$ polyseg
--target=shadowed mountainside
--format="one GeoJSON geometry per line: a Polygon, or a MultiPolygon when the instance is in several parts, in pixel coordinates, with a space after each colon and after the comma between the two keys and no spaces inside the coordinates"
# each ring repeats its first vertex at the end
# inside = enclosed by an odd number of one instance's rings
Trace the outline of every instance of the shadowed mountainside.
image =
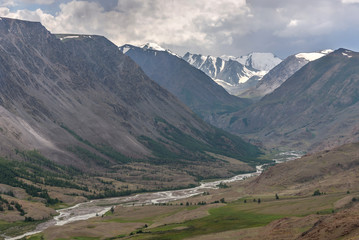
{"type": "Polygon", "coordinates": [[[230,131],[247,135],[260,141],[268,147],[281,146],[296,149],[315,151],[323,149],[329,149],[350,142],[355,142],[359,140],[359,124],[358,120],[359,110],[359,91],[358,87],[359,75],[359,53],[343,49],[339,49],[328,55],[306,65],[293,75],[272,93],[263,97],[260,101],[243,111],[223,117],[218,124],[230,131]]]}
{"type": "Polygon", "coordinates": [[[160,51],[128,45],[124,45],[119,49],[126,49],[125,54],[133,59],[144,71],[148,76],[173,94],[195,112],[201,116],[206,122],[215,123],[214,119],[219,115],[228,112],[234,112],[247,107],[252,101],[233,96],[228,93],[203,72],[192,66],[184,60],[175,55],[167,51],[160,51]]]}
{"type": "MultiPolygon", "coordinates": [[[[116,46],[105,38],[100,36],[76,35],[54,35],[49,32],[39,23],[2,18],[0,22],[0,139],[0,151],[4,156],[15,157],[13,149],[26,150],[37,149],[48,158],[59,164],[70,164],[86,171],[98,171],[116,166],[119,170],[113,171],[112,176],[119,176],[132,171],[130,166],[138,165],[147,171],[150,165],[162,166],[168,167],[166,175],[178,171],[190,181],[196,178],[230,175],[240,171],[248,171],[252,167],[235,167],[228,162],[214,158],[206,152],[226,155],[253,164],[260,153],[257,148],[230,134],[212,127],[201,120],[171,94],[147,77],[138,65],[120,52],[116,46]],[[204,161],[206,166],[216,167],[217,172],[210,171],[204,167],[204,161]]],[[[145,181],[140,174],[136,177],[124,177],[135,181],[145,181]]]]}

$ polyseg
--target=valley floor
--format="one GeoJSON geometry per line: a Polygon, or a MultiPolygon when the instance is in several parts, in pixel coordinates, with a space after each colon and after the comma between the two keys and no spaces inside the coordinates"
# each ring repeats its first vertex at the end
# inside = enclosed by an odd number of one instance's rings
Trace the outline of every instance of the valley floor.
{"type": "Polygon", "coordinates": [[[278,200],[275,193],[267,193],[259,195],[252,195],[246,194],[245,187],[246,183],[232,183],[229,188],[212,190],[203,195],[167,204],[144,206],[125,207],[117,206],[113,212],[109,211],[104,215],[84,221],[75,222],[68,225],[51,227],[40,234],[30,237],[29,239],[122,239],[264,239],[286,239],[351,239],[359,233],[357,226],[359,219],[359,205],[355,203],[359,196],[359,192],[355,190],[347,191],[337,191],[316,196],[311,195],[298,195],[294,193],[278,193],[278,200]]]}
{"type": "MultiPolygon", "coordinates": [[[[83,221],[78,221],[62,226],[52,226],[41,233],[27,238],[32,240],[41,239],[59,240],[70,239],[173,239],[264,239],[297,239],[359,239],[359,233],[359,169],[359,143],[341,146],[335,149],[314,154],[309,154],[299,159],[275,165],[264,171],[260,176],[249,178],[243,181],[228,183],[221,188],[204,190],[206,193],[167,203],[133,206],[118,206],[102,215],[83,221]]],[[[12,229],[14,233],[18,229],[30,228],[35,223],[27,222],[15,223],[0,222],[0,230],[6,234],[6,230],[12,229]]],[[[25,212],[29,209],[24,206],[25,212]]]]}

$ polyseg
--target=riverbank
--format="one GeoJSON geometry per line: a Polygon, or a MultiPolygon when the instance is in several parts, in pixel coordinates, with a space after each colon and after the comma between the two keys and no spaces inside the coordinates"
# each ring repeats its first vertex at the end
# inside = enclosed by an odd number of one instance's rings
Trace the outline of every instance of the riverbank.
{"type": "MultiPolygon", "coordinates": [[[[237,175],[228,179],[224,179],[211,182],[202,182],[199,186],[187,189],[174,190],[157,192],[143,193],[131,196],[111,198],[92,200],[88,202],[83,202],[71,207],[57,210],[59,215],[48,221],[38,225],[34,231],[28,232],[20,236],[6,238],[6,240],[13,240],[20,239],[24,237],[39,233],[52,226],[60,226],[77,221],[90,219],[97,216],[101,216],[110,210],[114,206],[138,206],[158,204],[162,204],[185,199],[202,194],[210,189],[218,189],[218,184],[227,184],[239,181],[254,176],[258,176],[263,170],[263,165],[256,167],[256,172],[237,175]]],[[[282,156],[286,156],[288,160],[292,160],[296,156],[292,153],[288,153],[282,156]]]]}
{"type": "Polygon", "coordinates": [[[38,225],[35,230],[16,237],[6,237],[5,240],[16,240],[28,236],[39,233],[52,226],[60,226],[77,221],[90,219],[97,216],[101,216],[110,210],[112,206],[122,205],[123,206],[137,206],[157,204],[165,203],[179,200],[202,194],[207,189],[218,189],[218,185],[221,183],[230,183],[248,178],[254,176],[258,176],[262,170],[262,166],[258,166],[257,171],[253,173],[241,174],[228,179],[224,179],[211,182],[202,183],[198,186],[193,188],[176,190],[146,193],[137,194],[132,196],[102,199],[92,200],[88,202],[83,202],[71,207],[57,210],[59,214],[52,219],[44,223],[38,225]]]}

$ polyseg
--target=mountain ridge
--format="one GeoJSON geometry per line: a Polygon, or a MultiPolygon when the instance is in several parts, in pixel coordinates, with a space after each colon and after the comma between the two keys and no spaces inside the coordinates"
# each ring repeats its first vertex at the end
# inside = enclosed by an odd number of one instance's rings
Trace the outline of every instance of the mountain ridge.
{"type": "MultiPolygon", "coordinates": [[[[36,149],[45,156],[58,164],[71,165],[86,171],[107,174],[102,170],[115,165],[118,169],[111,173],[111,177],[118,175],[124,176],[124,181],[130,180],[130,175],[125,174],[127,167],[139,166],[147,171],[149,165],[163,164],[168,174],[175,174],[174,163],[186,180],[179,184],[187,184],[196,178],[192,176],[207,177],[214,174],[204,170],[197,160],[203,161],[219,170],[216,174],[223,176],[231,173],[231,168],[241,172],[239,166],[235,167],[214,158],[204,152],[211,149],[219,154],[232,153],[243,160],[254,161],[259,151],[256,147],[249,145],[237,137],[214,128],[201,120],[173,95],[151,80],[134,61],[120,52],[116,46],[104,37],[92,35],[53,35],[39,23],[3,18],[0,22],[0,30],[3,36],[0,40],[0,85],[1,109],[0,125],[1,153],[11,159],[22,157],[14,153],[14,149],[21,151],[36,149]],[[221,140],[229,141],[229,145],[225,146],[221,140]]],[[[130,181],[147,184],[139,174],[130,181]]],[[[170,181],[166,184],[177,184],[170,181]]]]}
{"type": "Polygon", "coordinates": [[[126,48],[126,55],[130,56],[145,72],[152,79],[168,90],[180,99],[184,103],[208,122],[213,123],[218,114],[222,114],[224,112],[231,112],[248,106],[251,101],[238,98],[227,93],[223,88],[219,86],[209,77],[204,73],[191,65],[182,59],[166,51],[160,51],[145,49],[131,45],[125,45],[120,47],[121,52],[126,48]]]}
{"type": "Polygon", "coordinates": [[[309,62],[316,60],[333,51],[328,49],[329,50],[323,50],[318,52],[304,53],[299,53],[289,56],[280,63],[270,70],[255,86],[248,89],[240,94],[239,96],[242,97],[254,99],[259,99],[264,96],[272,92],[277,88],[291,76],[302,67],[309,62]]]}
{"type": "Polygon", "coordinates": [[[227,125],[230,131],[252,135],[257,135],[268,146],[280,145],[303,150],[316,151],[322,149],[328,149],[345,143],[358,141],[358,124],[356,120],[359,113],[356,103],[358,99],[357,94],[358,90],[356,85],[358,70],[356,64],[359,60],[359,54],[345,49],[339,49],[323,57],[307,64],[294,74],[278,88],[247,109],[227,117],[227,125]]]}

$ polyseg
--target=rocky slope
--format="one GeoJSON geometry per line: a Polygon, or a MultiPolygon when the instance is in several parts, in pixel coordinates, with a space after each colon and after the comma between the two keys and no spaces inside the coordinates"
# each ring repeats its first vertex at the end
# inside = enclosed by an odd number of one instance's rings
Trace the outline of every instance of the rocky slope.
{"type": "Polygon", "coordinates": [[[144,71],[148,76],[160,85],[172,93],[199,115],[208,122],[212,122],[216,115],[225,112],[232,112],[250,105],[250,101],[241,99],[228,94],[223,88],[219,86],[209,77],[201,71],[195,68],[174,54],[158,47],[156,48],[146,47],[147,45],[140,47],[129,45],[125,45],[120,48],[125,54],[133,59],[144,71]]]}
{"type": "MultiPolygon", "coordinates": [[[[254,161],[259,152],[258,149],[227,133],[214,128],[202,121],[175,97],[145,75],[141,68],[128,57],[120,52],[116,46],[105,38],[100,36],[76,35],[53,35],[38,23],[3,18],[0,23],[0,153],[4,156],[25,160],[34,159],[24,154],[15,156],[14,149],[20,152],[35,149],[59,165],[71,165],[86,172],[104,173],[104,169],[111,169],[111,177],[121,177],[124,181],[150,182],[143,178],[151,165],[164,166],[161,171],[164,176],[174,174],[185,176],[187,183],[195,180],[193,176],[204,177],[211,175],[227,175],[241,170],[223,162],[205,154],[206,150],[227,155],[249,162],[254,161]],[[210,172],[202,165],[211,166],[220,169],[217,173],[210,172]],[[139,171],[143,174],[130,174],[139,171]]],[[[45,160],[36,153],[37,159],[45,160]]]]}
{"type": "Polygon", "coordinates": [[[260,101],[244,111],[224,117],[220,124],[233,132],[244,133],[259,139],[268,147],[280,146],[311,151],[331,148],[349,142],[359,141],[358,123],[359,108],[357,103],[359,99],[358,94],[359,54],[345,49],[339,49],[326,56],[307,64],[293,75],[272,93],[263,97],[260,101]]]}

